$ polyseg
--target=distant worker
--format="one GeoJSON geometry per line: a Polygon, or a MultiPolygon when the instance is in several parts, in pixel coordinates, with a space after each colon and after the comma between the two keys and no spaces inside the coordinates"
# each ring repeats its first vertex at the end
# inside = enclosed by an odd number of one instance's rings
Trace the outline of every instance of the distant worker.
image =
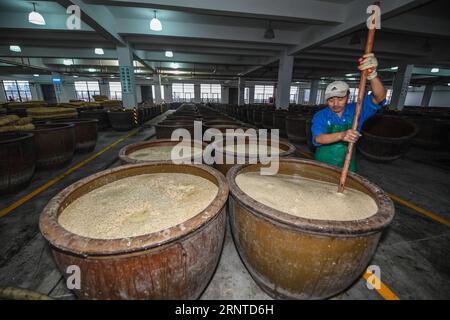
{"type": "MultiPolygon", "coordinates": [[[[325,92],[325,97],[328,107],[317,112],[312,119],[312,142],[317,148],[315,154],[315,159],[322,162],[342,168],[344,163],[349,141],[356,143],[361,134],[360,133],[363,122],[377,113],[377,111],[386,105],[386,91],[384,86],[377,73],[378,62],[374,54],[367,54],[359,59],[359,70],[368,70],[368,78],[372,89],[372,93],[365,96],[363,101],[360,118],[357,130],[351,130],[356,108],[356,103],[348,103],[350,93],[348,84],[342,81],[335,81],[328,85],[325,92]]],[[[356,172],[356,164],[355,151],[354,147],[349,169],[351,171],[356,172]]]]}

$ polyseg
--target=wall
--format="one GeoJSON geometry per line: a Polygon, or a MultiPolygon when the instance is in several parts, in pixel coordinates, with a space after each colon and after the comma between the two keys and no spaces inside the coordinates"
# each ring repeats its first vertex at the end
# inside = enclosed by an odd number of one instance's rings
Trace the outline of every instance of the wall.
{"type": "MultiPolygon", "coordinates": [[[[433,90],[432,96],[430,102],[430,107],[450,107],[450,86],[435,86],[433,90]]],[[[425,88],[425,86],[410,88],[407,93],[405,105],[408,106],[420,106],[421,104],[425,88]]]]}

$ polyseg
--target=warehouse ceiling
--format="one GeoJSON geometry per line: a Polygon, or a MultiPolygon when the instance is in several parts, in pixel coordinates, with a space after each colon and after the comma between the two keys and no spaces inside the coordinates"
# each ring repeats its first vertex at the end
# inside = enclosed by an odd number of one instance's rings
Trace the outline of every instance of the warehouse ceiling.
{"type": "MultiPolygon", "coordinates": [[[[235,79],[239,76],[254,80],[277,81],[279,56],[286,53],[295,56],[293,81],[347,77],[357,79],[356,60],[363,50],[366,33],[366,8],[374,1],[352,0],[277,0],[132,0],[76,0],[36,1],[36,10],[44,16],[47,25],[40,26],[28,23],[28,14],[33,8],[32,1],[18,0],[0,0],[0,63],[0,74],[24,74],[56,72],[97,77],[110,77],[118,74],[116,46],[130,45],[133,49],[137,77],[147,79],[160,72],[165,78],[190,79],[235,79]],[[66,7],[77,4],[81,9],[81,29],[69,30],[66,25],[67,18],[66,7]],[[154,9],[163,26],[162,31],[151,31],[148,24],[154,16],[154,9]],[[269,26],[274,30],[274,39],[269,39],[264,36],[269,26]],[[13,52],[9,50],[9,45],[20,45],[22,52],[13,52]],[[96,55],[93,48],[104,48],[104,55],[96,55]],[[166,50],[174,51],[171,59],[164,55],[166,50]],[[71,61],[71,65],[64,65],[64,59],[71,61]]],[[[448,0],[390,0],[382,2],[382,25],[376,36],[375,51],[380,60],[382,77],[389,82],[396,72],[390,68],[404,64],[415,64],[413,83],[450,83],[450,20],[447,16],[448,0]],[[431,73],[431,67],[439,67],[439,73],[431,73]]]]}

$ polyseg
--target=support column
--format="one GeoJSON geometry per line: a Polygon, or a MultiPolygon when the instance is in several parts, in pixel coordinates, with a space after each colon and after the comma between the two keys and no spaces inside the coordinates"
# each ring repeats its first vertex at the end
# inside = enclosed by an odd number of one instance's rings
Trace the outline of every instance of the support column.
{"type": "Polygon", "coordinates": [[[221,103],[224,104],[228,104],[229,102],[229,87],[227,86],[222,85],[221,88],[221,103]]]}
{"type": "Polygon", "coordinates": [[[310,93],[309,98],[308,104],[311,105],[315,105],[317,100],[317,96],[319,85],[319,80],[313,80],[311,83],[310,93]]]}
{"type": "Polygon", "coordinates": [[[238,106],[244,106],[245,102],[245,80],[241,77],[239,77],[238,80],[238,106]]]}
{"type": "Polygon", "coordinates": [[[423,107],[428,107],[430,103],[434,87],[432,84],[427,84],[429,85],[426,85],[422,100],[421,105],[423,107]]]}
{"type": "Polygon", "coordinates": [[[278,79],[277,88],[276,101],[275,101],[277,109],[286,109],[289,107],[290,99],[290,90],[292,78],[294,58],[294,56],[288,56],[286,51],[280,58],[278,72],[278,79]]]}
{"type": "Polygon", "coordinates": [[[135,87],[135,81],[133,61],[133,55],[130,46],[123,47],[117,47],[117,51],[119,64],[120,76],[122,91],[122,100],[124,108],[133,108],[137,106],[137,99],[135,87]]]}
{"type": "MultiPolygon", "coordinates": [[[[39,84],[35,82],[34,83],[30,83],[30,89],[32,97],[32,100],[43,100],[43,97],[41,89],[39,84]]],[[[3,90],[0,90],[0,91],[4,94],[3,90]]],[[[0,96],[0,101],[2,101],[1,98],[0,96]]]]}
{"type": "Polygon", "coordinates": [[[102,80],[102,82],[100,82],[99,87],[100,91],[100,95],[103,95],[108,97],[109,100],[110,96],[109,83],[108,84],[107,80],[102,80]]]}
{"type": "Polygon", "coordinates": [[[412,65],[404,65],[399,67],[397,74],[396,72],[395,78],[393,82],[393,91],[391,101],[391,107],[398,110],[402,110],[404,106],[408,89],[412,74],[414,66],[412,65]]]}
{"type": "Polygon", "coordinates": [[[254,102],[255,87],[256,86],[252,85],[250,86],[249,87],[249,104],[253,104],[254,102]]]}
{"type": "Polygon", "coordinates": [[[72,96],[68,87],[71,84],[65,83],[64,84],[63,77],[58,73],[53,72],[52,75],[52,82],[54,87],[57,103],[67,103],[72,97],[72,96]],[[61,81],[54,81],[54,79],[58,79],[61,81]]]}
{"type": "Polygon", "coordinates": [[[299,85],[297,88],[298,95],[297,100],[297,104],[303,104],[304,98],[304,93],[305,93],[301,86],[299,85]]]}
{"type": "Polygon", "coordinates": [[[154,102],[155,104],[159,104],[162,103],[163,97],[162,99],[161,84],[161,76],[160,74],[156,74],[155,76],[154,74],[154,83],[155,93],[154,102]]]}
{"type": "Polygon", "coordinates": [[[164,99],[166,103],[168,103],[172,102],[172,84],[167,84],[169,85],[165,85],[164,90],[164,99]]]}
{"type": "Polygon", "coordinates": [[[8,100],[8,98],[5,93],[5,90],[3,90],[3,81],[0,81],[0,87],[1,85],[0,92],[0,102],[7,102],[8,100]]]}
{"type": "Polygon", "coordinates": [[[202,102],[201,97],[201,88],[199,83],[195,83],[194,86],[194,101],[195,103],[199,103],[202,102]]]}

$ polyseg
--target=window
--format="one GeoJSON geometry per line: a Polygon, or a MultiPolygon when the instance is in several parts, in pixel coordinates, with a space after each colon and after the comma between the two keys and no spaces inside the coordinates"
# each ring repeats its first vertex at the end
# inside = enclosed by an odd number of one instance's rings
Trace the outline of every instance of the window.
{"type": "Polygon", "coordinates": [[[308,89],[304,89],[303,102],[305,104],[309,104],[310,98],[310,91],[312,90],[308,89]]]}
{"type": "MultiPolygon", "coordinates": [[[[152,93],[153,101],[155,104],[156,98],[155,89],[155,85],[152,85],[152,93]]],[[[161,100],[164,100],[164,85],[160,85],[161,95],[161,100]]]]}
{"type": "Polygon", "coordinates": [[[386,95],[386,99],[387,103],[391,103],[390,102],[392,98],[393,89],[392,91],[392,89],[388,89],[386,95]]]}
{"type": "Polygon", "coordinates": [[[96,81],[76,81],[75,84],[75,88],[77,95],[77,99],[79,100],[90,101],[94,101],[93,96],[96,95],[100,95],[100,91],[98,82],[96,81]]]}
{"type": "Polygon", "coordinates": [[[274,88],[274,86],[266,85],[255,85],[254,99],[255,103],[268,103],[270,102],[270,98],[273,98],[274,88]]]}
{"type": "Polygon", "coordinates": [[[113,100],[122,100],[122,95],[121,82],[109,82],[110,99],[113,100]]]}
{"type": "Polygon", "coordinates": [[[193,102],[194,100],[194,84],[179,83],[176,83],[172,84],[172,98],[174,102],[193,102]]]}
{"type": "Polygon", "coordinates": [[[8,101],[12,99],[15,101],[21,102],[28,101],[32,100],[32,97],[30,88],[29,83],[28,81],[4,80],[3,83],[6,98],[8,101]]]}
{"type": "Polygon", "coordinates": [[[349,98],[349,103],[357,102],[358,95],[359,91],[359,88],[351,88],[349,89],[350,93],[349,98]]]}
{"type": "Polygon", "coordinates": [[[298,103],[298,87],[296,86],[291,86],[290,89],[290,103],[298,103]]]}
{"type": "Polygon", "coordinates": [[[316,101],[316,105],[319,105],[323,103],[324,96],[325,90],[321,89],[318,89],[317,94],[316,101]]]}
{"type": "Polygon", "coordinates": [[[201,84],[200,87],[201,101],[204,102],[214,102],[219,103],[221,98],[221,85],[219,84],[201,84]]]}
{"type": "Polygon", "coordinates": [[[249,87],[245,87],[244,92],[244,104],[249,104],[249,87]]]}

